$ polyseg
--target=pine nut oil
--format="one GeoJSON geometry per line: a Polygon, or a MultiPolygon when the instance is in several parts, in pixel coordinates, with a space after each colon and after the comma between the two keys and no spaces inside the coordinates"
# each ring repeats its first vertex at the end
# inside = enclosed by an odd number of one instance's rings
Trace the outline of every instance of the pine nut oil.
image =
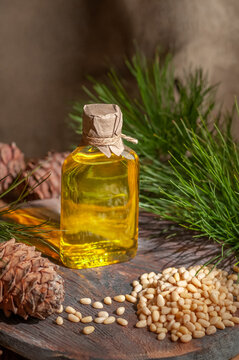
{"type": "Polygon", "coordinates": [[[109,159],[96,148],[91,146],[77,148],[64,162],[62,172],[61,219],[61,241],[60,245],[62,262],[67,266],[73,268],[86,268],[107,265],[128,260],[136,255],[138,234],[138,156],[132,149],[127,149],[119,156],[112,154],[109,159]]]}
{"type": "Polygon", "coordinates": [[[122,114],[118,105],[106,104],[91,104],[84,107],[82,136],[80,145],[66,159],[62,168],[61,213],[61,229],[60,252],[62,262],[69,268],[86,268],[102,266],[129,260],[136,255],[137,250],[138,230],[138,181],[139,163],[137,154],[123,144],[122,137],[127,141],[136,142],[138,141],[121,133],[122,123],[122,114]]]}

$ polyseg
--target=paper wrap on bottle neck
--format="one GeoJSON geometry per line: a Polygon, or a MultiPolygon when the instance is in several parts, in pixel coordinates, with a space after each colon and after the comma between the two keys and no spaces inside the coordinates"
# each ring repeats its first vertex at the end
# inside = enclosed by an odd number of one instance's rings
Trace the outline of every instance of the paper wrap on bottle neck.
{"type": "Polygon", "coordinates": [[[137,143],[137,140],[127,136],[121,133],[123,120],[122,119],[122,113],[118,105],[110,104],[90,104],[84,106],[83,111],[83,130],[81,144],[88,145],[92,145],[96,147],[103,153],[108,157],[110,157],[112,153],[118,156],[121,155],[124,150],[124,145],[122,139],[122,137],[131,142],[137,143]]]}

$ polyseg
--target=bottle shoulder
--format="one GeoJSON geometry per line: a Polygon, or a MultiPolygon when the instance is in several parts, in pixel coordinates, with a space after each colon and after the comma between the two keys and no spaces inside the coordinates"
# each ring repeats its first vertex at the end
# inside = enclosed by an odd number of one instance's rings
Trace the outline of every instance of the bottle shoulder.
{"type": "Polygon", "coordinates": [[[63,168],[64,167],[73,163],[88,164],[92,164],[113,163],[118,162],[123,160],[128,161],[138,162],[138,156],[136,152],[130,148],[126,146],[122,154],[119,156],[112,154],[110,158],[109,158],[101,152],[98,148],[87,145],[88,146],[79,146],[70,154],[68,156],[65,160],[63,164],[63,168]]]}

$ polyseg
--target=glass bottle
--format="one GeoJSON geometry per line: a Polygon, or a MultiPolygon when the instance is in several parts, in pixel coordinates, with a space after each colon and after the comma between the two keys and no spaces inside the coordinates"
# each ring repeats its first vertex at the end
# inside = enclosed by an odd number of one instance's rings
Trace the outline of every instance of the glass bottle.
{"type": "Polygon", "coordinates": [[[60,252],[62,262],[67,266],[73,268],[87,268],[107,265],[128,260],[136,255],[138,235],[138,181],[139,163],[137,154],[131,149],[123,145],[121,135],[122,115],[118,106],[107,104],[93,104],[84,106],[82,143],[66,158],[62,168],[61,213],[61,231],[60,252]]]}

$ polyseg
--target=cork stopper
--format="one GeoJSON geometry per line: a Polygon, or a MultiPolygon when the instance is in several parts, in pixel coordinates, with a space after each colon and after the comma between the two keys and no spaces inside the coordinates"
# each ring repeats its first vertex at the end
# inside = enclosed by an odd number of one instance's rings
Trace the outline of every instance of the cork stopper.
{"type": "Polygon", "coordinates": [[[98,149],[108,157],[110,157],[112,152],[113,154],[120,156],[124,149],[121,132],[122,128],[122,114],[120,109],[118,105],[110,104],[90,104],[84,106],[83,111],[83,130],[82,139],[85,144],[95,145],[98,149]]]}

